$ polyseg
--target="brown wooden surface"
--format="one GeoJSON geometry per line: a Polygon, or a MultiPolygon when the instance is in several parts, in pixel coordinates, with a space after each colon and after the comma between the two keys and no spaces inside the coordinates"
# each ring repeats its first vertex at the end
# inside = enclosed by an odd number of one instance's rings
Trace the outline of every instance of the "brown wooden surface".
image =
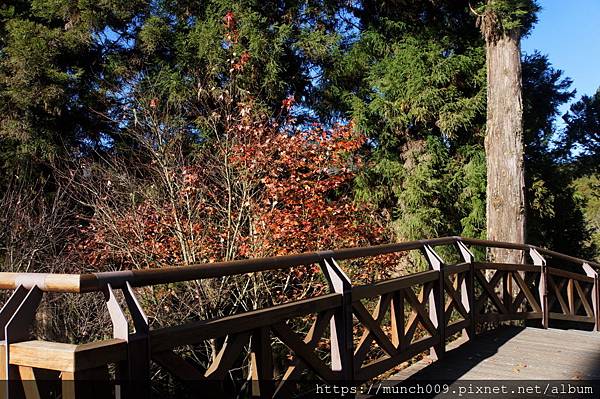
{"type": "Polygon", "coordinates": [[[563,277],[577,280],[590,283],[593,283],[594,279],[585,275],[586,274],[574,273],[569,271],[558,269],[559,268],[548,267],[548,273],[551,275],[563,277]]]}
{"type": "Polygon", "coordinates": [[[352,287],[352,297],[353,301],[358,301],[362,299],[396,291],[417,285],[438,280],[438,273],[440,272],[433,270],[417,273],[388,280],[382,281],[367,285],[352,287]]]}
{"type": "Polygon", "coordinates": [[[57,274],[0,272],[0,289],[15,289],[20,285],[29,288],[36,286],[43,291],[81,293],[85,292],[102,291],[108,283],[114,288],[123,288],[127,282],[136,287],[185,281],[272,270],[285,269],[295,266],[318,263],[325,259],[334,258],[338,260],[352,259],[420,249],[426,245],[434,246],[455,244],[459,242],[469,245],[490,248],[516,249],[523,251],[536,250],[544,256],[582,267],[585,263],[597,271],[600,270],[600,264],[562,254],[527,244],[519,244],[495,241],[472,239],[453,236],[367,247],[349,248],[257,259],[248,259],[224,262],[191,265],[184,267],[175,266],[156,269],[130,270],[89,274],[57,274]]]}
{"type": "Polygon", "coordinates": [[[40,399],[40,395],[36,380],[35,374],[33,368],[24,366],[18,366],[19,373],[23,383],[23,387],[26,399],[40,399]]]}
{"type": "Polygon", "coordinates": [[[114,363],[126,359],[127,349],[125,341],[116,339],[101,341],[80,345],[68,344],[36,340],[17,343],[10,345],[10,363],[14,365],[52,370],[71,372],[93,368],[110,363],[114,363]]]}
{"type": "Polygon", "coordinates": [[[485,270],[490,269],[508,271],[519,271],[536,272],[540,272],[540,266],[525,264],[503,264],[484,262],[474,262],[475,268],[479,270],[485,270]]]}
{"type": "Polygon", "coordinates": [[[65,371],[61,373],[62,387],[62,399],[104,399],[113,397],[111,387],[107,384],[98,384],[93,381],[107,381],[109,376],[108,372],[108,368],[105,366],[92,369],[70,372],[65,371]]]}
{"type": "Polygon", "coordinates": [[[429,364],[426,360],[418,362],[390,378],[392,380],[401,380],[409,378],[414,380],[571,380],[600,379],[600,333],[575,330],[541,329],[535,328],[503,327],[498,330],[478,336],[475,340],[467,342],[455,349],[447,352],[446,356],[442,361],[429,364]]]}
{"type": "Polygon", "coordinates": [[[265,309],[257,310],[220,318],[190,323],[183,325],[158,329],[150,332],[152,353],[159,352],[183,345],[197,343],[205,339],[214,338],[251,330],[272,325],[278,322],[313,313],[317,313],[341,306],[341,294],[328,294],[318,297],[284,304],[265,309]]]}
{"type": "MultiPolygon", "coordinates": [[[[275,391],[283,393],[307,368],[328,382],[342,378],[361,380],[374,378],[433,347],[438,355],[444,355],[446,339],[462,330],[469,330],[473,338],[475,321],[493,321],[540,319],[577,322],[582,324],[598,322],[597,274],[587,266],[579,264],[588,275],[547,267],[539,254],[537,265],[477,263],[465,256],[466,263],[445,265],[431,247],[438,245],[458,244],[459,236],[441,239],[268,258],[142,271],[128,271],[81,275],[64,275],[0,273],[0,289],[20,285],[24,287],[37,286],[43,291],[85,292],[98,290],[107,284],[121,289],[127,283],[138,286],[292,267],[300,264],[317,263],[328,266],[331,294],[234,315],[150,331],[150,346],[155,362],[183,381],[206,378],[222,380],[249,347],[251,360],[249,376],[255,397],[269,395],[275,391]],[[334,259],[349,259],[417,249],[424,250],[432,270],[354,288],[334,259]],[[227,341],[219,340],[219,353],[206,370],[201,370],[178,355],[173,349],[180,346],[228,336],[227,341]],[[272,381],[274,366],[273,344],[277,339],[290,350],[293,359],[278,384],[272,381]],[[291,319],[312,314],[317,317],[308,335],[294,330],[291,319]],[[317,356],[317,344],[324,334],[331,337],[332,365],[317,356]],[[353,322],[359,329],[353,340],[353,322]]],[[[129,341],[110,340],[81,345],[73,345],[39,341],[29,341],[10,344],[11,369],[15,369],[14,378],[34,379],[33,368],[62,371],[64,397],[90,397],[98,392],[86,392],[87,386],[71,381],[83,378],[108,379],[106,364],[125,361],[142,346],[148,351],[148,342],[132,340],[131,335],[129,341]]],[[[578,342],[589,335],[556,337],[556,330],[512,329],[508,328],[475,339],[461,361],[475,369],[488,358],[505,352],[505,345],[522,343],[526,350],[517,347],[506,353],[521,354],[533,362],[549,353],[566,351],[564,342],[578,342]],[[485,356],[479,359],[479,343],[485,356]],[[496,344],[496,353],[489,348],[496,344]]],[[[465,243],[531,251],[533,258],[537,252],[533,246],[463,239],[465,243]]],[[[568,356],[594,359],[596,365],[600,364],[600,357],[576,350],[568,356]]],[[[36,398],[35,384],[25,389],[28,397],[36,398]]],[[[557,256],[562,261],[578,264],[579,259],[557,256]]],[[[568,367],[576,367],[579,360],[570,362],[568,367]]],[[[443,367],[447,360],[443,360],[435,367],[443,367]]]]}

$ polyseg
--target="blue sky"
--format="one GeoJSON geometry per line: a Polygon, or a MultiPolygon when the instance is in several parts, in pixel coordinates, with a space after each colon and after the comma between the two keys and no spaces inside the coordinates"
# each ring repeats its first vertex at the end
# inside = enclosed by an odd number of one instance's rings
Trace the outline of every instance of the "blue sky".
{"type": "MultiPolygon", "coordinates": [[[[577,91],[575,101],[584,94],[593,95],[600,86],[600,0],[539,0],[542,9],[538,16],[539,21],[529,36],[522,40],[522,52],[531,54],[535,49],[547,55],[549,60],[555,68],[562,70],[564,74],[573,80],[573,86],[577,91]]],[[[566,111],[569,107],[564,105],[562,112],[566,111]]]]}

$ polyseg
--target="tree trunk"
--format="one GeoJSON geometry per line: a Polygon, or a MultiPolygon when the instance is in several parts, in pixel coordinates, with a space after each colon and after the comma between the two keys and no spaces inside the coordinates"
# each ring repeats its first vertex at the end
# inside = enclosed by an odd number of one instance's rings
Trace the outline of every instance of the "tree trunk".
{"type": "MultiPolygon", "coordinates": [[[[522,96],[520,39],[518,31],[511,31],[496,35],[486,36],[487,66],[487,128],[485,140],[485,148],[487,163],[487,235],[490,240],[525,243],[525,207],[522,109],[522,96]]],[[[500,250],[493,250],[491,255],[494,262],[521,263],[523,257],[520,251],[500,250]]]]}

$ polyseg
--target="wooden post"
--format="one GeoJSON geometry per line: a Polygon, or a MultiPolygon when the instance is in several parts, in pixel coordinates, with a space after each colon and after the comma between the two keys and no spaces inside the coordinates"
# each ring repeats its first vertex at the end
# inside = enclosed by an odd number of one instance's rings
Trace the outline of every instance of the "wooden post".
{"type": "Polygon", "coordinates": [[[502,300],[505,307],[509,314],[511,314],[514,312],[512,304],[512,285],[511,276],[509,271],[505,271],[503,272],[502,280],[503,284],[502,285],[502,300]]]}
{"type": "Polygon", "coordinates": [[[259,398],[263,398],[272,397],[274,389],[273,372],[273,362],[269,328],[262,327],[253,331],[251,339],[251,371],[250,375],[251,379],[252,397],[259,398]]]}
{"type": "Polygon", "coordinates": [[[109,376],[108,368],[106,365],[91,369],[72,371],[65,371],[61,372],[62,399],[77,399],[81,398],[90,399],[100,399],[110,397],[112,393],[108,382],[109,376]]]}
{"type": "Polygon", "coordinates": [[[355,376],[354,367],[353,323],[352,296],[352,285],[350,280],[341,268],[333,258],[325,258],[320,263],[321,268],[329,284],[331,292],[342,294],[342,306],[336,310],[330,322],[331,340],[331,353],[332,371],[336,372],[340,379],[347,382],[353,381],[355,376]]]}
{"type": "Polygon", "coordinates": [[[548,293],[548,273],[545,259],[537,250],[532,248],[529,253],[533,261],[536,266],[540,266],[540,279],[538,287],[539,298],[540,302],[540,306],[542,310],[542,327],[547,329],[549,325],[548,293]]]}
{"type": "Polygon", "coordinates": [[[430,356],[436,360],[443,358],[445,351],[445,326],[446,322],[445,317],[445,280],[443,262],[437,253],[428,245],[423,245],[423,251],[432,270],[438,271],[439,278],[437,283],[429,294],[429,316],[431,321],[436,328],[439,336],[439,341],[430,351],[430,356]]]}
{"type": "Polygon", "coordinates": [[[1,377],[7,381],[5,393],[6,398],[12,398],[19,396],[22,388],[17,384],[8,382],[8,381],[20,379],[19,369],[11,364],[10,345],[14,343],[25,341],[31,338],[31,328],[33,325],[38,307],[44,293],[35,285],[29,290],[20,285],[0,312],[0,317],[2,333],[1,337],[4,341],[4,362],[3,360],[5,375],[1,377]]]}
{"type": "Polygon", "coordinates": [[[390,316],[391,320],[392,338],[392,342],[395,347],[401,351],[409,345],[404,338],[405,328],[404,301],[404,291],[397,291],[392,294],[390,316]]]}
{"type": "Polygon", "coordinates": [[[594,331],[600,331],[600,282],[599,275],[598,271],[594,270],[588,263],[583,263],[582,267],[587,276],[594,279],[592,292],[592,296],[593,308],[595,318],[595,322],[594,331]]]}
{"type": "Polygon", "coordinates": [[[574,291],[574,283],[573,279],[568,279],[567,286],[567,294],[568,304],[569,314],[571,315],[575,315],[574,291]]]}
{"type": "Polygon", "coordinates": [[[128,351],[127,361],[121,362],[118,367],[119,379],[126,384],[125,389],[117,385],[116,390],[116,398],[120,399],[123,395],[126,399],[135,398],[147,398],[151,396],[150,377],[150,362],[149,329],[148,320],[135,296],[131,286],[128,281],[122,291],[134,325],[134,332],[129,334],[129,325],[121,307],[116,299],[111,285],[107,283],[106,294],[107,305],[113,326],[113,337],[127,341],[128,351]]]}
{"type": "Polygon", "coordinates": [[[469,324],[466,329],[463,330],[463,335],[466,339],[471,340],[475,338],[476,324],[477,323],[475,311],[475,294],[474,290],[475,270],[474,256],[464,243],[457,241],[457,245],[464,261],[464,262],[469,264],[469,270],[466,277],[463,280],[461,287],[461,298],[462,304],[469,314],[469,324]]]}

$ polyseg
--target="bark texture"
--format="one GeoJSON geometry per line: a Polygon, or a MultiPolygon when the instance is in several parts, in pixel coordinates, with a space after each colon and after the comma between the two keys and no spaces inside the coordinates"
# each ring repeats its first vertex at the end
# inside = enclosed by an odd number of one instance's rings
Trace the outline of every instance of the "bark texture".
{"type": "MultiPolygon", "coordinates": [[[[487,239],[520,243],[525,243],[525,201],[522,116],[523,112],[522,96],[520,40],[519,32],[510,32],[497,35],[486,35],[487,65],[487,124],[485,142],[487,165],[487,239]]],[[[518,251],[494,250],[491,255],[496,262],[522,263],[522,255],[518,251]]],[[[494,31],[493,27],[487,26],[488,32],[494,31]]]]}

